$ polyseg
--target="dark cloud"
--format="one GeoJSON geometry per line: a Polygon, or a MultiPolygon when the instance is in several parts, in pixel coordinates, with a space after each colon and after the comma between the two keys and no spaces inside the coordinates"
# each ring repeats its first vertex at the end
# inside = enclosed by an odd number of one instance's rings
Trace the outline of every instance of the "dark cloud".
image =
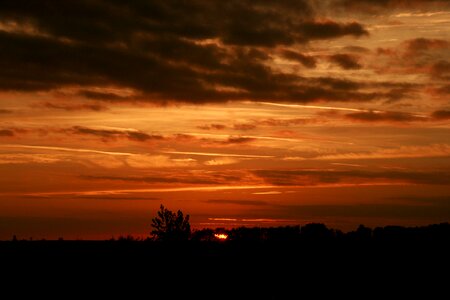
{"type": "Polygon", "coordinates": [[[291,185],[306,186],[322,184],[355,183],[361,183],[374,182],[375,180],[386,181],[403,182],[417,184],[450,185],[450,173],[442,171],[430,172],[426,172],[410,171],[412,172],[388,171],[378,172],[353,170],[349,171],[325,170],[257,170],[252,172],[267,182],[276,185],[291,185]]]}
{"type": "Polygon", "coordinates": [[[229,144],[242,144],[251,142],[255,140],[255,138],[239,136],[229,136],[226,141],[220,142],[218,143],[229,144]]]}
{"type": "Polygon", "coordinates": [[[417,9],[421,11],[428,11],[443,9],[450,7],[450,4],[448,0],[407,0],[409,1],[401,0],[331,0],[330,3],[332,8],[336,9],[340,9],[348,12],[348,10],[356,12],[367,13],[380,13],[387,10],[390,11],[394,9],[417,9]]]}
{"type": "Polygon", "coordinates": [[[302,125],[314,123],[317,123],[318,121],[317,119],[307,118],[300,118],[280,119],[270,118],[268,119],[264,119],[257,121],[259,125],[270,126],[285,126],[298,125],[302,125]]]}
{"type": "Polygon", "coordinates": [[[15,136],[15,134],[14,130],[8,129],[0,129],[0,137],[10,137],[15,136]]]}
{"type": "Polygon", "coordinates": [[[238,123],[240,124],[235,124],[233,125],[233,129],[238,130],[245,131],[255,129],[257,127],[256,124],[248,123],[238,123]]]}
{"type": "Polygon", "coordinates": [[[431,75],[434,77],[439,79],[450,80],[450,62],[449,62],[445,60],[440,60],[432,65],[431,70],[431,75]]]}
{"type": "Polygon", "coordinates": [[[68,111],[89,110],[94,111],[103,111],[108,109],[107,107],[99,104],[87,104],[89,103],[81,104],[57,103],[49,102],[45,102],[34,106],[41,107],[45,107],[45,108],[61,110],[68,111]]]}
{"type": "Polygon", "coordinates": [[[361,24],[354,22],[344,24],[338,23],[331,21],[325,21],[323,22],[306,22],[300,26],[300,30],[302,37],[306,40],[323,39],[328,39],[350,35],[357,37],[366,36],[370,34],[361,24]]]}
{"type": "Polygon", "coordinates": [[[414,39],[406,41],[406,48],[409,53],[415,53],[429,50],[440,49],[445,49],[450,47],[450,43],[448,41],[439,39],[435,39],[417,38],[418,39],[414,39]]]}
{"type": "Polygon", "coordinates": [[[346,113],[345,117],[352,120],[366,122],[402,122],[423,121],[428,119],[421,117],[408,113],[400,112],[376,112],[370,111],[368,112],[358,112],[347,114],[346,113]]]}
{"type": "Polygon", "coordinates": [[[450,95],[450,84],[446,84],[448,85],[444,85],[434,90],[436,92],[439,94],[446,95],[450,95]]]}
{"type": "Polygon", "coordinates": [[[196,127],[203,130],[222,130],[227,128],[227,126],[222,124],[205,124],[207,125],[201,125],[196,127]]]}
{"type": "Polygon", "coordinates": [[[316,59],[312,56],[305,55],[294,51],[288,50],[283,50],[281,53],[282,56],[287,59],[290,60],[299,62],[304,66],[308,68],[315,68],[316,66],[316,59]]]}
{"type": "Polygon", "coordinates": [[[361,53],[367,53],[371,51],[370,49],[364,47],[358,46],[347,46],[342,49],[348,52],[361,53]]]}
{"type": "Polygon", "coordinates": [[[439,110],[432,113],[432,118],[436,119],[437,120],[449,120],[450,118],[450,110],[439,110]]]}
{"type": "Polygon", "coordinates": [[[229,204],[245,206],[263,206],[268,205],[268,203],[263,201],[255,200],[238,200],[220,199],[210,199],[212,200],[208,200],[204,201],[207,203],[214,204],[229,204]]]}
{"type": "Polygon", "coordinates": [[[187,176],[175,176],[171,174],[170,175],[166,174],[164,175],[159,174],[158,176],[133,177],[126,177],[104,176],[82,176],[83,179],[90,180],[95,180],[118,181],[132,182],[145,183],[169,183],[200,184],[218,184],[223,183],[223,181],[216,179],[203,176],[193,176],[190,174],[187,176]]]}
{"type": "MultiPolygon", "coordinates": [[[[298,75],[280,73],[270,68],[271,52],[278,47],[307,42],[318,39],[331,39],[346,36],[360,37],[369,34],[360,23],[339,23],[331,20],[321,21],[307,0],[261,1],[240,0],[224,1],[179,1],[175,0],[155,1],[80,0],[31,2],[22,0],[5,0],[0,3],[0,18],[6,22],[15,22],[18,28],[25,27],[33,30],[0,31],[0,90],[36,91],[60,89],[69,86],[81,87],[80,95],[89,99],[116,101],[150,101],[160,103],[175,101],[196,103],[219,102],[238,99],[304,102],[329,100],[340,101],[367,101],[380,96],[356,91],[336,93],[331,86],[323,88],[316,82],[307,82],[298,75]],[[132,96],[89,90],[91,86],[102,87],[115,86],[133,91],[132,96]]],[[[299,54],[294,58],[305,66],[314,67],[313,58],[299,54]]]]}
{"type": "Polygon", "coordinates": [[[212,184],[216,185],[221,184],[225,184],[233,182],[240,182],[249,174],[239,171],[230,171],[228,170],[224,172],[214,171],[201,172],[197,171],[186,171],[178,174],[173,172],[154,172],[148,173],[144,176],[121,176],[101,175],[91,176],[93,175],[84,175],[80,178],[87,180],[110,181],[118,181],[151,184],[155,183],[157,184],[162,183],[173,184],[177,183],[182,184],[206,184],[204,185],[212,184]]]}
{"type": "Polygon", "coordinates": [[[78,92],[80,93],[78,94],[86,98],[95,100],[114,101],[121,101],[132,100],[135,98],[133,97],[128,97],[122,96],[112,93],[108,93],[98,92],[86,90],[78,92]]]}
{"type": "Polygon", "coordinates": [[[348,54],[337,54],[329,56],[329,60],[335,64],[346,70],[353,69],[360,69],[362,66],[358,63],[358,59],[356,56],[348,54]]]}
{"type": "Polygon", "coordinates": [[[0,114],[9,114],[13,112],[12,110],[4,109],[0,109],[0,114]]]}
{"type": "Polygon", "coordinates": [[[105,140],[121,138],[125,138],[130,140],[137,141],[141,142],[151,140],[162,140],[165,138],[160,135],[151,135],[140,131],[134,130],[127,130],[105,129],[97,129],[80,126],[75,126],[65,131],[73,134],[90,135],[100,137],[105,140]]]}

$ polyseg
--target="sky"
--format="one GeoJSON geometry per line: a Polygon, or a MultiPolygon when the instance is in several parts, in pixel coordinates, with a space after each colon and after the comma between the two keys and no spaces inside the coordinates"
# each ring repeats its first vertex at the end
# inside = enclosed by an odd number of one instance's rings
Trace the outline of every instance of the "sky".
{"type": "Polygon", "coordinates": [[[370,227],[390,225],[413,226],[450,221],[450,0],[352,0],[227,0],[153,0],[120,1],[116,0],[3,0],[0,4],[0,239],[29,238],[105,239],[122,235],[147,236],[151,230],[150,224],[161,204],[174,211],[179,209],[190,215],[192,228],[254,226],[281,226],[319,222],[345,231],[354,230],[360,223],[370,227]]]}

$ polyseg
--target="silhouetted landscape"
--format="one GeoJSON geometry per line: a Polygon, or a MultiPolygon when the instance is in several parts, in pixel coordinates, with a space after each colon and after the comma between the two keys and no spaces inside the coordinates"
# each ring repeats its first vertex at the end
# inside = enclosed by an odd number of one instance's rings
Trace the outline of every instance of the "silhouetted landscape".
{"type": "MultiPolygon", "coordinates": [[[[303,282],[305,291],[318,284],[334,284],[351,279],[364,286],[371,280],[381,280],[386,283],[378,287],[383,289],[399,280],[426,280],[438,275],[437,269],[445,270],[449,265],[448,255],[450,248],[450,223],[444,223],[418,227],[389,226],[370,228],[360,225],[356,230],[344,233],[320,223],[312,223],[301,226],[219,228],[190,231],[189,216],[179,211],[175,214],[162,206],[157,216],[152,221],[153,232],[147,239],[138,239],[128,236],[103,241],[63,240],[13,240],[0,242],[0,253],[7,271],[11,267],[11,274],[21,274],[32,281],[39,280],[41,270],[46,270],[52,279],[74,278],[81,272],[83,278],[92,284],[97,281],[115,282],[121,285],[125,282],[140,282],[144,285],[147,279],[155,284],[197,284],[200,279],[206,290],[225,283],[264,299],[276,299],[283,295],[293,295],[299,282],[303,282]],[[258,283],[258,290],[253,290],[252,282],[258,283]]],[[[206,296],[195,289],[186,295],[206,296]]],[[[234,295],[234,289],[229,289],[221,295],[234,295]]]]}

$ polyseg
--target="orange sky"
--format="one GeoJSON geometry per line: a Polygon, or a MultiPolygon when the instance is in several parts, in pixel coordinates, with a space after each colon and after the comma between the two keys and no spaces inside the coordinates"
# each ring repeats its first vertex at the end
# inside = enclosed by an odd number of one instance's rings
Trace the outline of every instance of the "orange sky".
{"type": "Polygon", "coordinates": [[[176,1],[140,1],[124,4],[103,0],[30,3],[26,1],[1,1],[0,14],[0,239],[10,239],[14,233],[20,238],[108,238],[121,235],[147,236],[150,222],[161,203],[173,210],[180,209],[191,215],[192,227],[272,226],[323,222],[332,227],[350,230],[362,223],[369,226],[393,224],[414,225],[450,221],[450,215],[450,25],[450,7],[447,1],[372,1],[366,0],[292,1],[198,1],[182,5],[176,1]]]}

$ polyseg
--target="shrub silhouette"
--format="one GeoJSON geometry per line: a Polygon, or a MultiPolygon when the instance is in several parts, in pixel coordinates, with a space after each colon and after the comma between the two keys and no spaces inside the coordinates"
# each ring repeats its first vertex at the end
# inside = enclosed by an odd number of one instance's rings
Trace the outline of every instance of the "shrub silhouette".
{"type": "Polygon", "coordinates": [[[333,230],[328,229],[325,224],[319,223],[310,223],[303,226],[301,227],[301,231],[300,231],[302,239],[305,241],[314,241],[318,242],[329,241],[333,239],[334,235],[333,230]]]}
{"type": "Polygon", "coordinates": [[[152,224],[150,225],[154,228],[151,232],[153,239],[159,241],[179,241],[188,240],[190,236],[191,232],[189,220],[189,215],[184,216],[182,212],[179,210],[175,213],[161,205],[156,217],[152,219],[152,224]]]}

